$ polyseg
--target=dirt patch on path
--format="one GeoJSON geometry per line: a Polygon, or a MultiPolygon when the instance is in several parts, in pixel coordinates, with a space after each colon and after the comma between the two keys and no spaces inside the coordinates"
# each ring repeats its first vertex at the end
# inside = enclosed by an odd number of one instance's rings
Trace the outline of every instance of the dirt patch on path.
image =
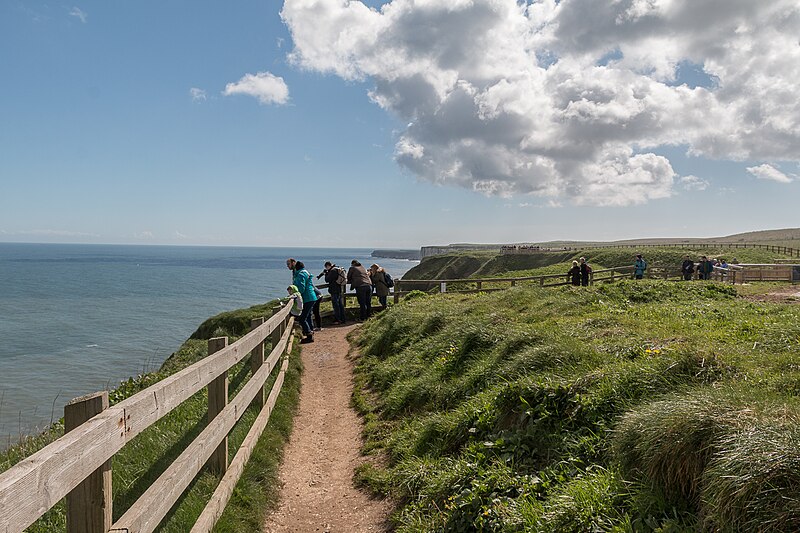
{"type": "Polygon", "coordinates": [[[755,301],[775,303],[800,304],[800,286],[794,284],[784,287],[775,289],[765,294],[761,294],[746,296],[745,298],[749,300],[755,301]]]}
{"type": "Polygon", "coordinates": [[[349,348],[346,336],[356,326],[329,327],[314,335],[315,343],[302,346],[302,356],[304,367],[298,411],[280,472],[281,492],[279,509],[267,519],[264,531],[268,533],[289,532],[377,532],[388,531],[387,518],[392,509],[390,502],[372,498],[354,487],[352,480],[354,469],[364,460],[360,454],[362,422],[350,406],[352,386],[352,363],[347,356],[349,348]]]}

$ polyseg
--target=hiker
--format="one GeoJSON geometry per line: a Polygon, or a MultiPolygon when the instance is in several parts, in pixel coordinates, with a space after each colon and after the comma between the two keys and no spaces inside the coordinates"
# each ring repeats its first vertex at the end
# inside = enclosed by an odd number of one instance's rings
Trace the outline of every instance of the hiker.
{"type": "Polygon", "coordinates": [[[647,263],[643,258],[641,254],[637,254],[636,259],[634,265],[634,279],[642,279],[645,271],[647,267],[647,263]]]}
{"type": "Polygon", "coordinates": [[[684,280],[691,280],[695,271],[695,265],[693,261],[688,254],[684,260],[681,266],[681,270],[684,280]]]}
{"type": "Polygon", "coordinates": [[[366,320],[371,315],[372,283],[369,274],[359,261],[355,259],[351,261],[351,266],[348,271],[347,276],[347,281],[356,294],[360,310],[360,320],[366,320]]]}
{"type": "Polygon", "coordinates": [[[385,310],[387,306],[387,299],[390,292],[390,287],[394,285],[390,275],[381,267],[377,264],[372,264],[369,271],[372,284],[375,292],[382,307],[382,310],[385,310]]]}
{"type": "Polygon", "coordinates": [[[344,324],[346,320],[345,312],[342,295],[346,287],[346,274],[345,270],[329,261],[325,261],[324,270],[321,274],[328,285],[328,291],[330,295],[333,308],[334,320],[335,324],[344,324]]]}
{"type": "Polygon", "coordinates": [[[293,270],[293,283],[297,288],[303,300],[303,308],[301,313],[298,318],[305,337],[299,341],[303,344],[313,342],[313,337],[314,325],[311,315],[313,311],[314,305],[318,298],[315,292],[312,279],[310,274],[305,268],[304,264],[300,261],[291,258],[286,261],[287,268],[293,270]]]}
{"type": "Polygon", "coordinates": [[[572,266],[567,274],[567,282],[571,282],[572,286],[580,286],[581,282],[581,268],[576,260],[572,262],[572,266]]]}
{"type": "Polygon", "coordinates": [[[713,271],[714,267],[713,263],[706,256],[702,256],[699,265],[698,263],[697,271],[699,275],[699,279],[705,280],[709,280],[713,271]]]}
{"type": "Polygon", "coordinates": [[[588,286],[591,272],[592,272],[592,268],[587,264],[585,257],[580,257],[580,262],[581,286],[588,286]]]}
{"type": "Polygon", "coordinates": [[[302,312],[303,306],[302,296],[300,294],[298,289],[295,285],[291,285],[287,287],[287,292],[289,296],[289,299],[292,303],[292,307],[290,311],[291,316],[299,317],[302,312]]]}

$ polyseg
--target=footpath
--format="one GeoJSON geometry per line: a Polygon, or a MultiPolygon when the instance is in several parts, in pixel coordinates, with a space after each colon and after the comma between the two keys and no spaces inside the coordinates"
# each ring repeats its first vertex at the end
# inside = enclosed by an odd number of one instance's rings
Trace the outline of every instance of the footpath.
{"type": "Polygon", "coordinates": [[[314,335],[315,343],[303,345],[302,356],[304,366],[298,412],[295,417],[293,429],[280,471],[281,492],[279,508],[268,518],[264,529],[265,533],[302,532],[387,532],[387,519],[391,509],[390,502],[372,498],[352,485],[353,470],[364,460],[360,457],[362,421],[350,406],[353,364],[347,357],[349,346],[345,336],[357,326],[328,327],[314,335]]]}

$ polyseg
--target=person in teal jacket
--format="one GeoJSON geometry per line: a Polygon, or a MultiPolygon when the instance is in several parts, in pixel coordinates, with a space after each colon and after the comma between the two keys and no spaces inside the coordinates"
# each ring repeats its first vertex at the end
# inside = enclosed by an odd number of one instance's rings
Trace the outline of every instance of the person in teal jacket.
{"type": "Polygon", "coordinates": [[[314,288],[312,278],[302,262],[292,259],[288,259],[286,263],[288,268],[293,271],[293,283],[297,288],[303,300],[303,309],[298,319],[305,337],[299,342],[304,343],[313,342],[313,336],[314,326],[312,316],[314,305],[318,298],[314,288]]]}
{"type": "Polygon", "coordinates": [[[643,258],[641,254],[636,254],[636,260],[634,266],[634,275],[635,279],[642,279],[647,266],[646,262],[643,258]]]}

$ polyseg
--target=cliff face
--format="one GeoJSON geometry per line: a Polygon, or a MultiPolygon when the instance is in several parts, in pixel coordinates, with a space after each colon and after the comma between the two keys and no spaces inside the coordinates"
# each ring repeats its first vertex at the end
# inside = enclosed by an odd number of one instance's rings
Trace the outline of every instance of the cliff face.
{"type": "Polygon", "coordinates": [[[375,250],[371,253],[371,257],[382,258],[416,260],[420,260],[421,256],[420,250],[380,250],[375,250]]]}
{"type": "Polygon", "coordinates": [[[457,254],[439,255],[424,257],[420,264],[408,271],[402,278],[407,279],[457,279],[475,276],[489,277],[500,275],[506,272],[539,268],[563,262],[575,256],[575,250],[565,252],[546,252],[534,254],[502,255],[489,252],[470,252],[457,254]]]}

